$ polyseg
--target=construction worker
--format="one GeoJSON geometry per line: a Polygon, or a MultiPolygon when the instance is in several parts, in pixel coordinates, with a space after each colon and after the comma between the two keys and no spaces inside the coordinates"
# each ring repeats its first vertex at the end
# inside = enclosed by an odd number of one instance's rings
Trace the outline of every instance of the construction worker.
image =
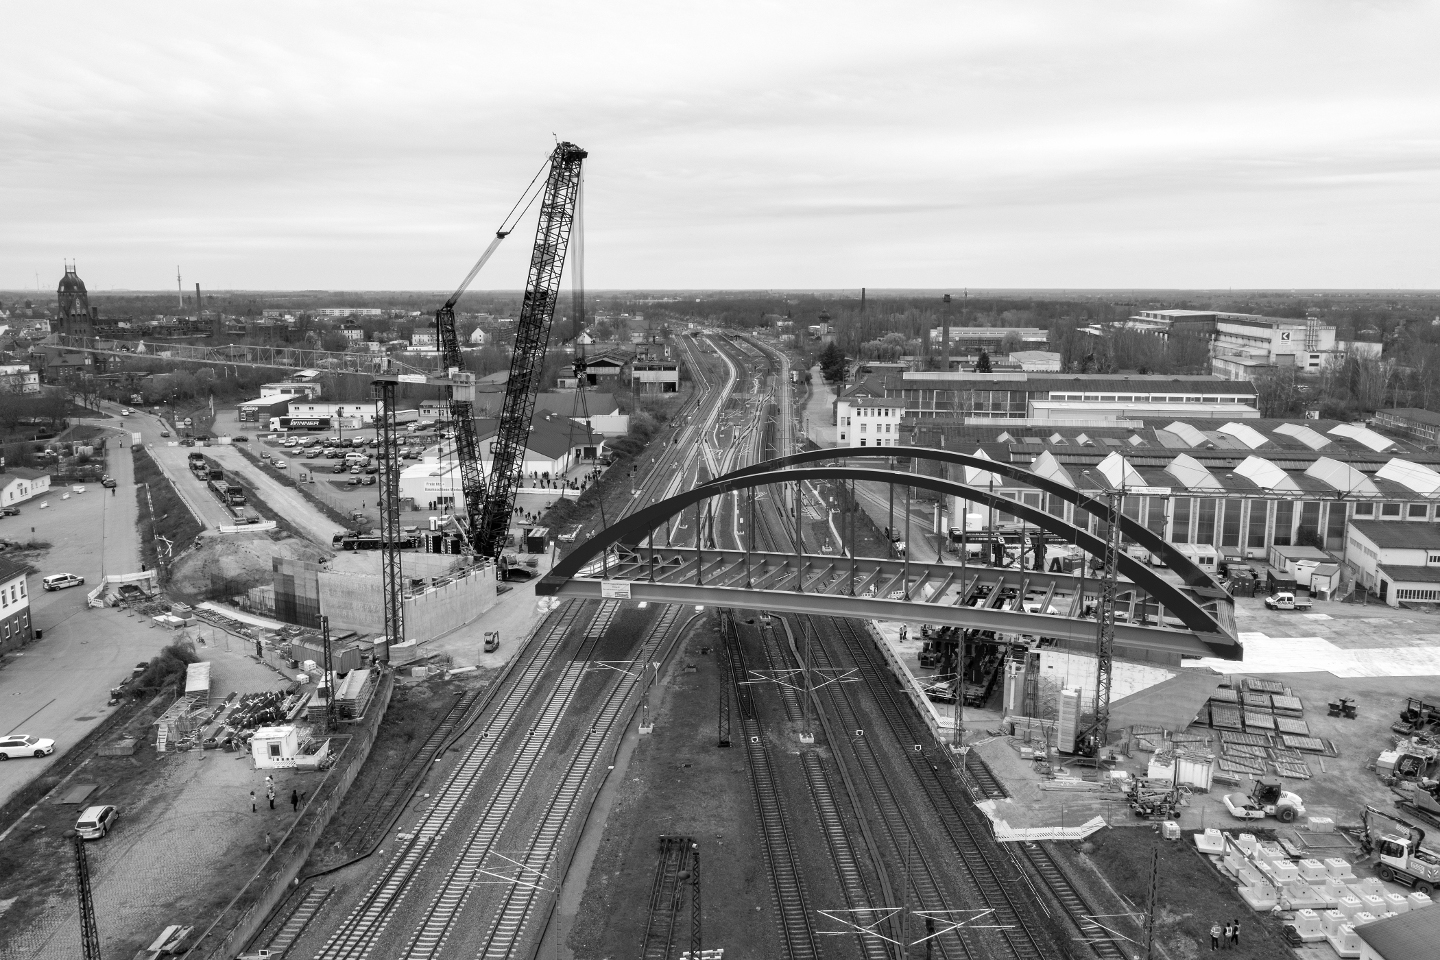
{"type": "Polygon", "coordinates": [[[1218,923],[1213,923],[1210,929],[1210,933],[1212,945],[1212,952],[1218,950],[1220,938],[1222,932],[1221,927],[1218,923]]]}

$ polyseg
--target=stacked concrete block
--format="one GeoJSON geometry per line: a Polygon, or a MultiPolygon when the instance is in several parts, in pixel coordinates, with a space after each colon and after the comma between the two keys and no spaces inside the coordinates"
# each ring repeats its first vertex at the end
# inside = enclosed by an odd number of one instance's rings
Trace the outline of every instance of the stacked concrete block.
{"type": "Polygon", "coordinates": [[[1351,864],[1343,858],[1334,857],[1324,860],[1327,871],[1331,877],[1339,879],[1348,883],[1355,875],[1351,864]]]}
{"type": "Polygon", "coordinates": [[[1399,914],[1409,912],[1411,908],[1411,904],[1408,898],[1404,894],[1388,893],[1384,896],[1386,909],[1389,913],[1399,914]]]}
{"type": "Polygon", "coordinates": [[[1409,901],[1411,910],[1427,908],[1433,906],[1433,901],[1429,894],[1416,891],[1408,894],[1407,899],[1409,901]]]}
{"type": "Polygon", "coordinates": [[[1241,898],[1255,910],[1260,911],[1267,911],[1273,909],[1279,902],[1279,896],[1278,889],[1266,880],[1255,883],[1242,886],[1237,890],[1241,898]]]}
{"type": "Polygon", "coordinates": [[[1360,898],[1364,911],[1376,917],[1383,913],[1387,910],[1386,900],[1384,895],[1370,894],[1365,894],[1360,898]]]}
{"type": "Polygon", "coordinates": [[[1245,855],[1250,856],[1254,854],[1258,845],[1258,841],[1254,834],[1248,833],[1240,833],[1236,839],[1236,843],[1241,850],[1245,855]]]}
{"type": "Polygon", "coordinates": [[[1351,881],[1350,886],[1352,893],[1363,900],[1368,896],[1375,896],[1382,897],[1387,891],[1383,881],[1375,877],[1368,877],[1360,880],[1351,881]]]}
{"type": "Polygon", "coordinates": [[[1361,942],[1352,923],[1343,923],[1333,936],[1329,934],[1326,938],[1339,957],[1348,960],[1359,957],[1361,953],[1361,942]]]}
{"type": "Polygon", "coordinates": [[[1352,919],[1363,910],[1363,906],[1360,900],[1351,892],[1339,898],[1334,909],[1344,916],[1347,921],[1352,919]]]}
{"type": "Polygon", "coordinates": [[[1337,936],[1340,928],[1349,923],[1349,916],[1339,909],[1332,909],[1324,912],[1321,916],[1321,920],[1323,928],[1323,936],[1327,939],[1337,936]]]}
{"type": "Polygon", "coordinates": [[[1202,853],[1210,855],[1217,855],[1224,854],[1227,849],[1226,836],[1217,828],[1208,828],[1202,832],[1194,835],[1195,842],[1198,850],[1202,853]]]}
{"type": "Polygon", "coordinates": [[[1300,877],[1304,882],[1312,884],[1323,884],[1329,877],[1327,869],[1321,861],[1311,858],[1299,860],[1298,866],[1300,873],[1300,877]]]}
{"type": "Polygon", "coordinates": [[[1320,915],[1313,909],[1301,909],[1297,911],[1294,923],[1297,936],[1304,942],[1315,942],[1325,939],[1325,929],[1320,915]]]}
{"type": "Polygon", "coordinates": [[[1286,858],[1285,860],[1276,861],[1271,864],[1271,874],[1276,884],[1281,886],[1298,882],[1300,878],[1300,872],[1296,864],[1286,858]]]}
{"type": "Polygon", "coordinates": [[[1332,818],[1326,817],[1309,817],[1307,824],[1308,828],[1311,832],[1326,833],[1334,832],[1334,822],[1332,818]]]}
{"type": "Polygon", "coordinates": [[[1284,885],[1281,889],[1281,898],[1285,901],[1294,909],[1302,908],[1319,909],[1327,908],[1329,901],[1322,891],[1311,885],[1299,881],[1284,885]]]}
{"type": "Polygon", "coordinates": [[[1345,881],[1334,877],[1329,877],[1324,881],[1323,885],[1319,888],[1326,899],[1326,905],[1333,908],[1341,897],[1349,895],[1350,891],[1345,881]]]}

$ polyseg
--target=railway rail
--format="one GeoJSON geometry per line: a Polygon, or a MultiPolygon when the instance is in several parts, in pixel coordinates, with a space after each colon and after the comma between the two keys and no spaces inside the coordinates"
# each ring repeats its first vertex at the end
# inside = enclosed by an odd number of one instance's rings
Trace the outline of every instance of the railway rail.
{"type": "Polygon", "coordinates": [[[688,901],[684,884],[695,842],[691,836],[662,835],[659,839],[659,856],[652,886],[640,956],[641,960],[671,960],[673,948],[681,914],[688,901]]]}
{"type": "Polygon", "coordinates": [[[737,630],[722,630],[731,669],[731,679],[764,850],[764,854],[784,955],[792,960],[809,960],[820,955],[802,873],[790,828],[779,793],[768,745],[757,717],[751,687],[741,679],[750,676],[737,630]]]}
{"type": "Polygon", "coordinates": [[[447,829],[457,810],[467,799],[493,755],[496,745],[517,717],[527,697],[534,691],[563,639],[579,617],[585,604],[570,602],[553,613],[540,643],[532,645],[521,655],[528,658],[523,667],[507,681],[509,686],[497,699],[495,710],[461,763],[457,765],[415,831],[403,837],[379,877],[315,955],[317,960],[348,960],[364,956],[384,930],[413,877],[427,863],[433,840],[447,829]]]}
{"type": "Polygon", "coordinates": [[[634,695],[637,689],[643,690],[645,665],[658,658],[663,659],[662,646],[673,641],[672,632],[681,610],[673,605],[663,610],[647,634],[635,659],[642,669],[622,672],[614,681],[603,704],[571,760],[523,854],[518,859],[523,866],[519,874],[520,881],[508,889],[479,954],[485,960],[510,959],[529,940],[529,926],[541,901],[559,893],[538,882],[543,877],[558,877],[565,867],[561,862],[564,843],[589,785],[599,770],[602,756],[608,746],[612,751],[618,747],[618,734],[635,710],[634,695]]]}

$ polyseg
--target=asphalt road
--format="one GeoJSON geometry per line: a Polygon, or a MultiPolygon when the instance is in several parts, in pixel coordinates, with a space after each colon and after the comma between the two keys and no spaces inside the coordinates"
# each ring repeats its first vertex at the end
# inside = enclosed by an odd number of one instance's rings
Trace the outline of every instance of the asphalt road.
{"type": "Polygon", "coordinates": [[[139,571],[139,557],[132,463],[127,438],[123,450],[112,441],[107,470],[119,483],[114,494],[97,485],[86,485],[86,492],[64,500],[62,488],[21,505],[21,515],[0,520],[0,537],[23,542],[32,538],[52,545],[36,562],[40,572],[29,580],[32,625],[45,635],[5,663],[0,672],[0,733],[21,732],[57,740],[56,754],[42,760],[20,759],[0,763],[0,803],[54,763],[57,757],[91,730],[107,713],[108,692],[142,659],[148,660],[174,637],[170,632],[115,610],[88,610],[84,597],[106,574],[139,571]],[[84,576],[86,585],[55,592],[44,592],[40,577],[61,571],[84,576]]]}

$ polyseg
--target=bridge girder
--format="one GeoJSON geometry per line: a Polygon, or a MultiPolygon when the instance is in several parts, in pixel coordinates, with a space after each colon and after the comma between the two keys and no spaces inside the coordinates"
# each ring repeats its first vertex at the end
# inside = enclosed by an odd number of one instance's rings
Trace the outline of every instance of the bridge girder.
{"type": "MultiPolygon", "coordinates": [[[[684,570],[699,582],[682,584],[669,576],[652,581],[648,575],[625,580],[612,574],[636,572],[617,558],[611,568],[610,548],[619,547],[632,556],[641,552],[640,543],[665,521],[700,501],[755,487],[808,481],[847,480],[899,483],[995,505],[1098,556],[1105,548],[1101,539],[1051,514],[956,481],[889,471],[840,466],[823,466],[799,469],[741,470],[681,493],[639,511],[596,534],[561,561],[536,586],[537,595],[596,597],[624,591],[633,599],[733,606],[792,612],[922,621],[1069,639],[1094,639],[1094,621],[1019,611],[936,606],[912,600],[805,592],[807,563],[799,559],[784,578],[771,577],[761,586],[738,587],[709,582],[725,565],[725,550],[682,550],[693,559],[684,570]],[[789,580],[788,590],[773,585],[789,580]]],[[[1168,582],[1144,564],[1122,554],[1119,572],[1185,628],[1131,624],[1117,630],[1117,640],[1127,645],[1161,652],[1240,659],[1228,595],[1206,597],[1214,604],[1214,612],[1205,609],[1200,599],[1168,582]]],[[[876,566],[863,581],[865,587],[878,586],[885,571],[876,566]]],[[[1214,582],[1201,571],[1195,571],[1206,585],[1214,582]]],[[[834,557],[825,558],[830,565],[847,563],[834,557]]]]}

